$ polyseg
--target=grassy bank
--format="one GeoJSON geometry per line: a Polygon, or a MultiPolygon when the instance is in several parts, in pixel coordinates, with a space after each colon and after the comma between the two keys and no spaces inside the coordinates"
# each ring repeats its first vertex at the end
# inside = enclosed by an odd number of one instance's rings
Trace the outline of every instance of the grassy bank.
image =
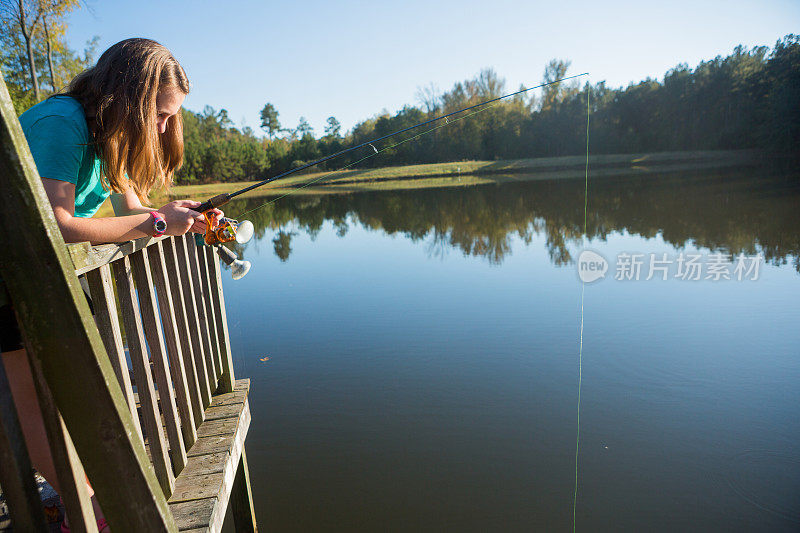
{"type": "MultiPolygon", "coordinates": [[[[373,190],[391,190],[459,186],[518,181],[582,178],[585,174],[586,156],[565,156],[567,157],[488,161],[469,161],[325,172],[308,172],[290,176],[251,192],[248,196],[270,196],[288,194],[315,194],[346,193],[373,190]]],[[[668,172],[704,168],[717,168],[750,164],[757,160],[759,154],[749,151],[698,151],[694,152],[669,152],[649,154],[622,154],[589,156],[590,178],[644,173],[652,171],[668,172]]],[[[256,182],[235,182],[173,186],[167,195],[153,196],[153,205],[179,198],[205,199],[218,194],[237,190],[256,182]]],[[[109,216],[113,213],[107,201],[96,216],[109,216]]]]}

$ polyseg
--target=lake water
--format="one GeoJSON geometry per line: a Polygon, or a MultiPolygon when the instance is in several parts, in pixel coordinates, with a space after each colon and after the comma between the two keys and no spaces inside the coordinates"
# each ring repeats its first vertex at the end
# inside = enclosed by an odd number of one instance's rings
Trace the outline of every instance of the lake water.
{"type": "MultiPolygon", "coordinates": [[[[578,395],[581,284],[576,263],[583,244],[583,182],[561,180],[408,191],[286,197],[251,214],[258,236],[240,251],[254,266],[240,282],[222,273],[237,377],[251,377],[252,424],[246,444],[256,511],[262,531],[567,531],[572,530],[578,395]]],[[[591,180],[588,201],[588,238],[584,245],[608,261],[606,277],[585,286],[576,524],[578,531],[797,531],[800,527],[800,312],[800,189],[797,180],[752,169],[591,180]],[[677,278],[679,254],[702,264],[701,280],[677,278]],[[624,265],[642,261],[639,279],[624,265]]],[[[232,217],[265,201],[261,198],[229,204],[232,217]]]]}

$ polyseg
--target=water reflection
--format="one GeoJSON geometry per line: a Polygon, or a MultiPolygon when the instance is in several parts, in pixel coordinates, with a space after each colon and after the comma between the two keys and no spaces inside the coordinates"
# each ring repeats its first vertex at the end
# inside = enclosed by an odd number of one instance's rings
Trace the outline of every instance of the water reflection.
{"type": "MultiPolygon", "coordinates": [[[[353,224],[391,235],[401,234],[414,241],[428,241],[428,254],[435,256],[454,248],[469,256],[483,257],[493,264],[500,264],[511,252],[511,238],[517,235],[528,244],[535,235],[544,235],[550,260],[558,266],[573,262],[572,251],[580,243],[584,219],[584,184],[582,180],[522,181],[477,186],[321,195],[292,195],[266,205],[247,215],[254,223],[257,237],[261,239],[267,231],[276,232],[272,240],[276,255],[284,262],[291,256],[291,241],[299,229],[314,238],[326,220],[333,223],[339,236],[344,236],[353,224]]],[[[659,234],[677,249],[688,244],[734,255],[762,253],[767,261],[777,265],[791,262],[800,272],[800,188],[798,180],[764,171],[748,170],[700,171],[677,174],[648,173],[633,177],[596,179],[590,182],[587,222],[589,238],[604,240],[612,233],[627,233],[651,239],[659,234]]],[[[238,213],[253,209],[267,201],[264,196],[239,201],[235,208],[238,213]]]]}

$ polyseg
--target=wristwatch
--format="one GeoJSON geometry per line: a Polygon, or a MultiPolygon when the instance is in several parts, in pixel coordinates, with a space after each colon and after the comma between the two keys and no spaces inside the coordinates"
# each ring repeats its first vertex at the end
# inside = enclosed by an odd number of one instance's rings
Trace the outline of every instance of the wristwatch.
{"type": "Polygon", "coordinates": [[[166,221],[160,213],[156,211],[150,211],[150,213],[154,219],[153,224],[154,232],[153,236],[158,237],[164,235],[167,228],[166,221]]]}

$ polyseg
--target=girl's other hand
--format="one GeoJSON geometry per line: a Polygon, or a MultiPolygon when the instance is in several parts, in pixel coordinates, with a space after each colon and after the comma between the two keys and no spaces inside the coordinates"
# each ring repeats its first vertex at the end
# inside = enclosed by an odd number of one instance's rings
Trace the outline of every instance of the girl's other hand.
{"type": "MultiPolygon", "coordinates": [[[[203,214],[198,214],[192,227],[190,231],[203,234],[206,232],[207,226],[206,220],[203,214]]],[[[215,227],[219,224],[219,222],[224,215],[222,211],[215,208],[206,212],[213,216],[212,217],[213,223],[215,227]]],[[[200,202],[193,202],[195,206],[200,205],[200,202]]]]}

